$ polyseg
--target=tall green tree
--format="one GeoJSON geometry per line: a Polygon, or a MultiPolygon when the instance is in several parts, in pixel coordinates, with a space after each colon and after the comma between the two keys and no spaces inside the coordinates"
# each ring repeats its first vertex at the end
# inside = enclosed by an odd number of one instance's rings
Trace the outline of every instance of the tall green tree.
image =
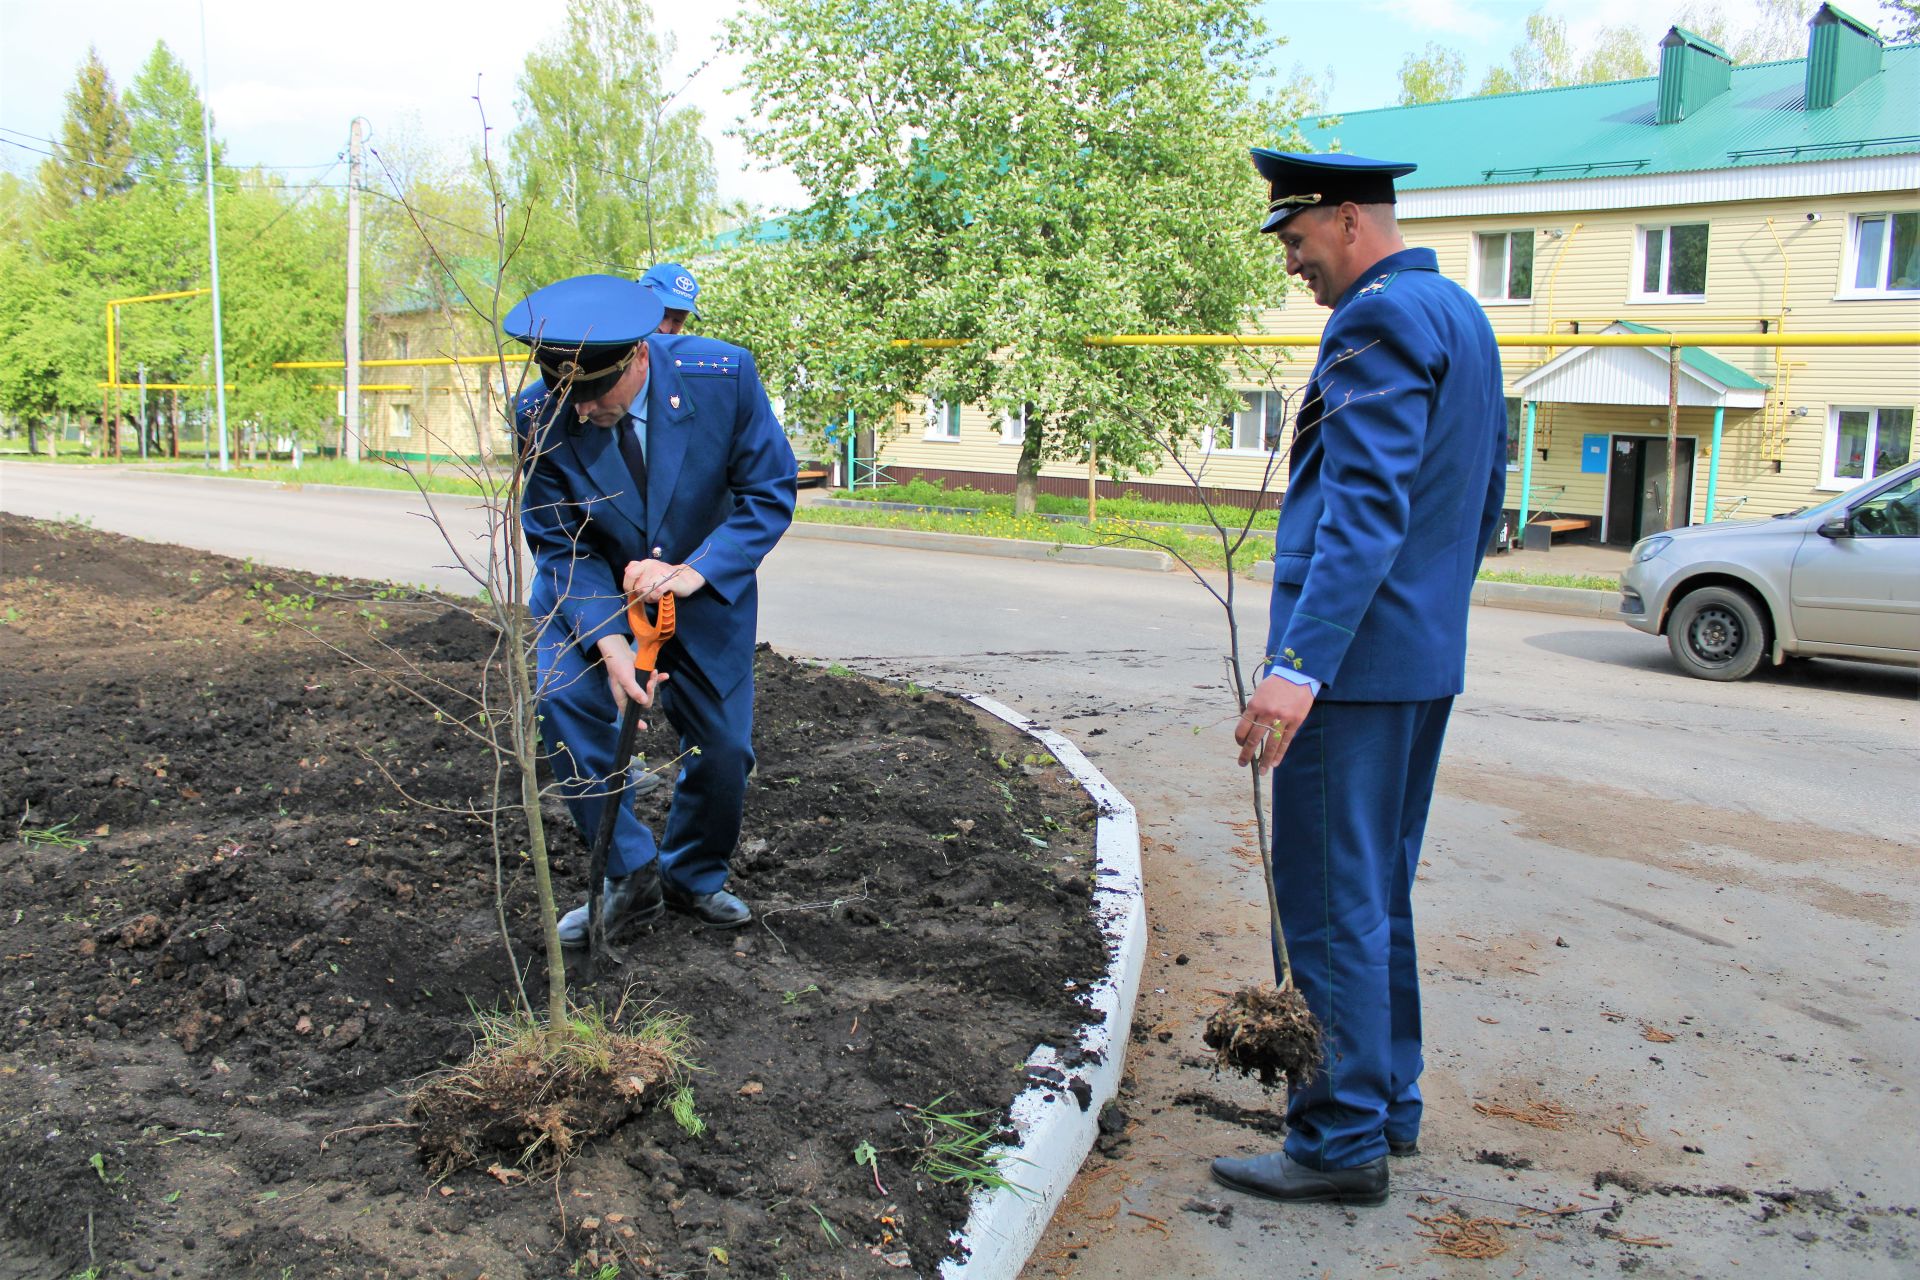
{"type": "Polygon", "coordinates": [[[1808,22],[1815,7],[1814,0],[1760,0],[1752,18],[1737,25],[1729,20],[1717,0],[1707,0],[1682,8],[1678,25],[1694,31],[1726,49],[1735,63],[1747,63],[1804,57],[1808,50],[1808,22]]]}
{"type": "MultiPolygon", "coordinates": [[[[203,138],[202,99],[190,75],[164,41],[157,41],[139,76],[130,85],[126,99],[130,128],[130,148],[134,170],[139,181],[166,183],[177,187],[182,200],[196,195],[205,173],[203,138]]],[[[222,163],[222,149],[216,141],[214,159],[216,168],[222,163]]]]}
{"type": "Polygon", "coordinates": [[[589,271],[624,271],[637,275],[654,260],[681,253],[703,241],[713,228],[717,205],[711,147],[700,134],[701,114],[693,108],[670,104],[663,78],[674,47],[670,36],[658,33],[646,0],[569,0],[563,33],[529,55],[518,84],[518,124],[509,141],[510,184],[534,216],[525,251],[527,265],[550,277],[589,271]]]}
{"type": "Polygon", "coordinates": [[[1654,74],[1656,67],[1649,51],[1652,45],[1632,26],[1619,25],[1602,28],[1582,58],[1574,82],[1584,84],[1645,77],[1654,74]]]}
{"type": "Polygon", "coordinates": [[[1920,0],[1882,0],[1882,10],[1890,26],[1885,38],[1892,42],[1900,43],[1920,41],[1920,0]]]}
{"type": "Polygon", "coordinates": [[[132,183],[130,121],[110,74],[92,46],[66,98],[66,109],[55,154],[40,166],[40,183],[46,199],[57,207],[66,207],[90,200],[100,200],[126,190],[132,183]]]}
{"type": "Polygon", "coordinates": [[[1043,460],[1084,458],[1090,445],[1109,476],[1152,468],[1157,436],[1188,440],[1237,402],[1217,354],[1203,349],[1088,348],[1088,334],[1216,332],[1238,329],[1285,291],[1273,250],[1251,228],[1265,197],[1248,160],[1247,145],[1282,142],[1293,122],[1255,102],[1248,77],[1274,50],[1245,0],[895,0],[768,0],[729,27],[755,107],[745,139],[762,159],[791,167],[815,200],[810,209],[739,245],[702,299],[714,299],[706,327],[746,339],[791,413],[819,425],[853,410],[865,421],[891,422],[896,404],[918,393],[951,403],[982,403],[1025,424],[1019,469],[1021,505],[1029,506],[1043,460]],[[955,348],[890,347],[892,338],[957,338],[955,348]]]}
{"type": "Polygon", "coordinates": [[[335,395],[315,389],[317,378],[274,371],[272,363],[340,352],[344,325],[344,284],[341,267],[345,230],[344,203],[330,190],[289,186],[274,176],[252,171],[238,177],[233,190],[219,195],[223,335],[227,376],[236,388],[228,396],[229,420],[255,423],[271,435],[287,434],[311,446],[332,443],[337,432],[335,395]]]}
{"type": "Polygon", "coordinates": [[[1400,90],[1397,103],[1403,106],[1445,101],[1459,97],[1465,81],[1466,70],[1464,57],[1459,51],[1430,41],[1419,54],[1408,53],[1399,70],[1400,90]]]}
{"type": "Polygon", "coordinates": [[[1600,28],[1591,47],[1576,50],[1569,36],[1566,22],[1539,9],[1526,18],[1524,39],[1512,49],[1507,65],[1491,68],[1478,90],[1483,94],[1561,87],[1652,75],[1654,68],[1649,42],[1631,25],[1617,25],[1600,28]]]}

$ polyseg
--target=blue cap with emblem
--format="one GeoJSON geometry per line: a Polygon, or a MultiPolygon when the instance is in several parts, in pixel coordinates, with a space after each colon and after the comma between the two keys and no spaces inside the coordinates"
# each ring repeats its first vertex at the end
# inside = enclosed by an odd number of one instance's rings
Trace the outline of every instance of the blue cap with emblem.
{"type": "Polygon", "coordinates": [[[653,290],[667,309],[682,310],[698,316],[695,305],[699,287],[690,272],[678,264],[669,262],[654,265],[641,277],[641,282],[653,290]]]}
{"type": "Polygon", "coordinates": [[[562,391],[571,400],[594,400],[611,388],[631,362],[638,343],[658,327],[665,309],[654,291],[638,282],[611,275],[586,275],[565,279],[532,292],[509,312],[501,325],[509,337],[528,345],[549,389],[562,391]]]}
{"type": "Polygon", "coordinates": [[[1416,171],[1413,163],[1375,160],[1343,153],[1312,154],[1283,152],[1257,147],[1251,149],[1254,166],[1270,187],[1270,201],[1262,232],[1275,232],[1294,214],[1307,207],[1331,207],[1348,202],[1360,204],[1395,202],[1393,180],[1416,171]]]}

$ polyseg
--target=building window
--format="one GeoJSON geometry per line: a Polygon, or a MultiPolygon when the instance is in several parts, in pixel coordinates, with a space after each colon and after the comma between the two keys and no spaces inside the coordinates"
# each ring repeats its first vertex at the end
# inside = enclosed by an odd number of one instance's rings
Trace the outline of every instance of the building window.
{"type": "Polygon", "coordinates": [[[1920,212],[1861,214],[1854,219],[1852,243],[1853,265],[1851,289],[1861,292],[1890,293],[1920,291],[1920,212]]]}
{"type": "Polygon", "coordinates": [[[407,404],[396,404],[391,407],[392,411],[391,415],[390,436],[394,438],[410,438],[413,428],[413,407],[407,404]]]}
{"type": "Polygon", "coordinates": [[[1826,454],[1829,461],[1823,476],[1823,487],[1844,489],[1903,465],[1911,458],[1914,411],[1910,408],[1834,408],[1831,415],[1826,454]]]}
{"type": "Polygon", "coordinates": [[[958,403],[929,398],[926,411],[926,439],[930,441],[937,440],[957,440],[960,435],[960,421],[961,407],[958,403]]]}
{"type": "Polygon", "coordinates": [[[1704,297],[1708,254],[1708,223],[1641,227],[1638,249],[1638,296],[1645,299],[1677,298],[1696,299],[1704,297]]]}
{"type": "Polygon", "coordinates": [[[1475,276],[1476,296],[1485,302],[1510,302],[1531,300],[1535,235],[1531,229],[1517,231],[1476,234],[1475,247],[1478,259],[1475,276]]]}
{"type": "Polygon", "coordinates": [[[1023,444],[1026,436],[1027,422],[1031,406],[1023,404],[1017,413],[1007,413],[1002,416],[1001,439],[1004,444],[1023,444]]]}
{"type": "Polygon", "coordinates": [[[1228,435],[1226,447],[1239,452],[1273,452],[1280,448],[1285,424],[1286,399],[1277,391],[1241,391],[1243,408],[1225,416],[1212,447],[1219,447],[1218,434],[1228,435]]]}
{"type": "Polygon", "coordinates": [[[397,331],[392,334],[393,358],[400,359],[409,359],[409,335],[403,331],[397,331]]]}

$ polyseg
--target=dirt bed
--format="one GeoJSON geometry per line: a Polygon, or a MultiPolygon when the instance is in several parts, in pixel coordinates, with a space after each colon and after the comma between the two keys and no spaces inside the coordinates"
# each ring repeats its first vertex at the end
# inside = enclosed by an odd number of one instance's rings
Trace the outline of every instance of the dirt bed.
{"type": "MultiPolygon", "coordinates": [[[[555,1179],[474,1169],[431,1182],[404,1119],[408,1083],[471,1049],[472,1010],[506,1007],[514,978],[496,918],[494,834],[470,810],[488,805],[494,766],[474,741],[345,656],[392,668],[390,645],[451,690],[473,689],[491,643],[485,631],[446,605],[55,525],[0,516],[0,807],[0,992],[0,1278],[137,1275],[229,1277],[886,1276],[935,1273],[967,1211],[967,1189],[916,1170],[926,1132],[913,1107],[983,1111],[989,1128],[1022,1085],[1019,1065],[1037,1042],[1070,1044],[1105,952],[1090,918],[1092,809],[1083,792],[1028,740],[957,701],[759,654],[755,774],[734,884],[759,912],[746,931],[705,931],[678,916],[622,940],[623,967],[600,991],[692,1018],[700,1137],[653,1108],[590,1148],[555,1179]]],[[[539,983],[539,933],[523,829],[501,825],[505,907],[515,960],[539,983]]],[[[586,851],[555,802],[545,814],[567,906],[582,894],[586,851]]],[[[669,786],[638,802],[657,824],[669,786]]],[[[657,729],[648,758],[669,758],[673,743],[657,729]]]]}

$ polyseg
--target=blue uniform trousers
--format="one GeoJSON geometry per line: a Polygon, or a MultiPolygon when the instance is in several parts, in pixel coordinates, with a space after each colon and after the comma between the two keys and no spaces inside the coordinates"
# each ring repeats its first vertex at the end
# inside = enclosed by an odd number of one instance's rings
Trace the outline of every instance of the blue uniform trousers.
{"type": "MultiPolygon", "coordinates": [[[[606,869],[609,876],[624,876],[658,858],[664,882],[689,894],[706,894],[723,888],[742,824],[746,784],[755,760],[750,746],[754,684],[751,672],[724,696],[691,664],[674,661],[677,641],[669,644],[660,664],[672,677],[659,688],[657,704],[643,718],[663,712],[680,734],[681,765],[662,841],[625,806],[616,818],[606,869]]],[[[619,725],[605,671],[597,654],[590,660],[564,630],[556,627],[537,647],[542,739],[561,793],[583,838],[590,843],[597,832],[615,760],[619,725]]]]}
{"type": "Polygon", "coordinates": [[[1411,893],[1452,697],[1420,702],[1316,702],[1274,774],[1274,876],[1296,984],[1328,1034],[1325,1068],[1310,1083],[1288,1094],[1286,1153],[1298,1162],[1320,1171],[1351,1168],[1387,1154],[1387,1142],[1416,1139],[1420,1123],[1421,1027],[1411,893]]]}

